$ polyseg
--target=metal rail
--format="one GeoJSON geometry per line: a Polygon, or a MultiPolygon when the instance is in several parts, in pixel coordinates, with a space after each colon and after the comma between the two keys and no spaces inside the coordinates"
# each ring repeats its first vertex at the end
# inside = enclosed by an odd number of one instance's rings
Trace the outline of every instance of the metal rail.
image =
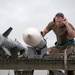
{"type": "MultiPolygon", "coordinates": [[[[20,70],[20,69],[27,70],[53,70],[60,69],[64,70],[65,69],[64,62],[64,57],[61,57],[61,55],[52,55],[54,56],[50,55],[52,56],[49,55],[47,56],[46,56],[42,59],[16,59],[18,60],[14,59],[15,60],[12,59],[8,60],[10,59],[5,60],[7,59],[3,60],[5,59],[0,59],[0,69],[4,69],[2,70],[7,69],[20,70]]],[[[67,70],[75,70],[75,58],[74,57],[72,58],[67,60],[67,70]]]]}

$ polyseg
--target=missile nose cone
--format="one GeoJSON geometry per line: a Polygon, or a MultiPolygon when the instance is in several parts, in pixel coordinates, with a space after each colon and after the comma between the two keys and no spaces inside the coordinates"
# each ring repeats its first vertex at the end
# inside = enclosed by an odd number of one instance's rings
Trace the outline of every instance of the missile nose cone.
{"type": "Polygon", "coordinates": [[[23,35],[23,39],[26,44],[32,46],[37,46],[41,41],[41,35],[39,31],[37,29],[33,28],[28,28],[28,29],[24,31],[23,35]]]}
{"type": "Polygon", "coordinates": [[[27,37],[30,38],[33,36],[30,34],[28,34],[27,37]]]}

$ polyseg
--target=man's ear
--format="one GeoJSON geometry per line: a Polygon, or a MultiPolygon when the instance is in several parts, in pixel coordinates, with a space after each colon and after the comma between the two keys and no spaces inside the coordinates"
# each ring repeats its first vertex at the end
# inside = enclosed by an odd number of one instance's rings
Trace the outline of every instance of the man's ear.
{"type": "Polygon", "coordinates": [[[55,16],[53,19],[53,22],[55,22],[55,16]]]}

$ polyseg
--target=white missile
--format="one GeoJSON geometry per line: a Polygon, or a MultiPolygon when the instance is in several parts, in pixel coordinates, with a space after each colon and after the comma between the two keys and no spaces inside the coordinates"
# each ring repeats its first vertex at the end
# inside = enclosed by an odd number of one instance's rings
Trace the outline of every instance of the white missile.
{"type": "Polygon", "coordinates": [[[28,58],[42,58],[47,52],[46,40],[42,37],[41,33],[36,28],[29,28],[24,31],[24,33],[23,33],[23,39],[25,43],[28,45],[30,45],[27,47],[28,48],[28,51],[27,54],[28,54],[28,58]],[[31,47],[30,46],[31,46],[31,47]]]}
{"type": "Polygon", "coordinates": [[[45,46],[46,46],[46,41],[42,36],[39,31],[35,28],[28,28],[28,29],[24,31],[23,35],[23,39],[26,44],[31,46],[35,47],[38,46],[36,47],[41,48],[45,46]]]}
{"type": "Polygon", "coordinates": [[[33,28],[28,28],[28,29],[24,31],[23,35],[23,39],[26,44],[32,46],[37,46],[41,41],[41,35],[37,29],[33,28]]]}

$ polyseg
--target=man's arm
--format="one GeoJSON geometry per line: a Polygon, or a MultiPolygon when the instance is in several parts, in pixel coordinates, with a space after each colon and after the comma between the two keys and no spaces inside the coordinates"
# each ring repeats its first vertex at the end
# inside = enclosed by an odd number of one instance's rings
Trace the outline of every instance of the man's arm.
{"type": "Polygon", "coordinates": [[[44,37],[49,31],[48,31],[46,27],[43,31],[41,31],[42,36],[44,37]]]}
{"type": "Polygon", "coordinates": [[[49,23],[43,31],[41,31],[42,36],[45,36],[51,29],[52,31],[53,25],[54,27],[54,22],[52,21],[50,22],[49,23]]]}
{"type": "Polygon", "coordinates": [[[71,38],[74,38],[75,36],[75,30],[73,30],[73,29],[69,24],[66,18],[64,21],[63,19],[63,22],[65,25],[67,29],[68,33],[71,38]]]}

